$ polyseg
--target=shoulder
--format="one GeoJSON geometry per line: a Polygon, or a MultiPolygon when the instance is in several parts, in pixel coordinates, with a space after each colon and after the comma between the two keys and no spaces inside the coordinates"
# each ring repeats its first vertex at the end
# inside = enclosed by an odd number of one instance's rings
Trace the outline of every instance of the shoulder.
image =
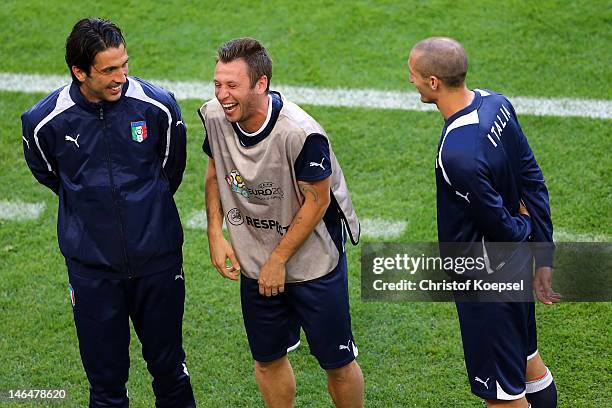
{"type": "Polygon", "coordinates": [[[22,114],[22,120],[24,124],[34,128],[41,123],[46,122],[66,110],[75,105],[75,104],[70,95],[70,85],[65,85],[49,94],[28,110],[22,114]]]}
{"type": "Polygon", "coordinates": [[[472,91],[479,93],[482,98],[488,102],[492,101],[507,100],[507,99],[503,94],[493,91],[489,89],[482,89],[476,88],[472,91]]]}
{"type": "Polygon", "coordinates": [[[455,118],[446,125],[441,143],[440,152],[444,152],[448,157],[452,154],[460,153],[473,150],[474,146],[478,139],[480,132],[481,123],[478,110],[475,109],[465,114],[455,118]]]}
{"type": "Polygon", "coordinates": [[[310,134],[307,138],[299,154],[294,163],[294,166],[297,180],[309,182],[318,181],[331,176],[332,170],[328,140],[323,135],[317,134],[310,134]]]}
{"type": "Polygon", "coordinates": [[[61,96],[65,95],[69,98],[70,97],[67,91],[69,90],[69,85],[66,85],[52,92],[43,98],[33,106],[29,109],[23,113],[22,117],[25,117],[31,120],[35,120],[38,118],[42,119],[45,116],[51,113],[56,107],[61,96]]]}
{"type": "Polygon", "coordinates": [[[147,81],[137,77],[128,77],[128,88],[126,92],[126,97],[135,99],[150,103],[157,106],[162,105],[166,108],[173,109],[179,108],[174,96],[172,93],[161,87],[153,84],[147,81]]]}
{"type": "Polygon", "coordinates": [[[483,138],[486,138],[486,132],[482,124],[478,108],[468,113],[453,120],[445,129],[439,152],[438,163],[445,172],[453,176],[461,175],[466,176],[472,174],[480,168],[483,155],[483,138]]]}
{"type": "Polygon", "coordinates": [[[487,110],[491,110],[496,112],[503,107],[507,110],[515,114],[514,108],[511,102],[508,97],[503,94],[492,91],[488,89],[474,89],[474,92],[478,92],[482,96],[483,100],[481,109],[480,109],[483,113],[487,110]]]}
{"type": "Polygon", "coordinates": [[[318,134],[326,138],[326,133],[320,124],[316,120],[300,107],[296,104],[282,97],[283,102],[283,106],[280,112],[277,124],[287,131],[300,135],[305,140],[310,134],[318,134]]]}
{"type": "Polygon", "coordinates": [[[440,165],[449,172],[463,172],[468,171],[473,168],[478,155],[478,138],[479,130],[477,125],[473,126],[457,128],[452,130],[447,134],[443,144],[440,149],[439,156],[440,165]]]}

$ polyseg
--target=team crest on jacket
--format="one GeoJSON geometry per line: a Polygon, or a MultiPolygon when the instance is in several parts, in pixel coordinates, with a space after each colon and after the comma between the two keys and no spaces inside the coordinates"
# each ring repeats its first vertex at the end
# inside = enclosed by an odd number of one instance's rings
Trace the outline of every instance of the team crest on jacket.
{"type": "Polygon", "coordinates": [[[147,137],[147,131],[146,122],[144,121],[141,121],[137,122],[131,122],[131,127],[132,139],[138,143],[142,143],[147,137]]]}

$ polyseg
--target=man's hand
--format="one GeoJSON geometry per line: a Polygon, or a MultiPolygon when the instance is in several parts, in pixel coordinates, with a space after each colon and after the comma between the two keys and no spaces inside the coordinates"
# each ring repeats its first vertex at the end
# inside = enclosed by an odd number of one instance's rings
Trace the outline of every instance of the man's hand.
{"type": "Polygon", "coordinates": [[[222,236],[215,239],[209,239],[209,247],[212,264],[220,274],[222,276],[231,280],[237,280],[240,273],[240,266],[230,243],[222,236]]]}
{"type": "Polygon", "coordinates": [[[549,305],[559,302],[561,299],[561,295],[553,291],[552,286],[552,268],[548,267],[540,267],[536,269],[533,285],[534,290],[537,298],[541,303],[549,305]]]}
{"type": "Polygon", "coordinates": [[[285,279],[286,275],[285,264],[281,259],[272,252],[260,272],[258,281],[259,285],[259,294],[269,297],[278,295],[277,294],[284,292],[285,279]]]}
{"type": "Polygon", "coordinates": [[[260,271],[258,281],[260,294],[266,296],[274,296],[284,292],[286,273],[285,266],[287,262],[306,240],[321,220],[330,202],[331,176],[322,180],[310,182],[298,181],[298,185],[304,199],[303,204],[295,215],[286,233],[270,255],[260,271]]]}
{"type": "Polygon", "coordinates": [[[212,263],[219,273],[224,277],[233,280],[237,280],[240,273],[240,267],[232,247],[223,236],[222,229],[224,214],[220,199],[220,194],[218,184],[216,178],[216,169],[214,161],[211,157],[208,162],[205,178],[205,194],[206,210],[208,225],[207,231],[210,255],[212,263]]]}

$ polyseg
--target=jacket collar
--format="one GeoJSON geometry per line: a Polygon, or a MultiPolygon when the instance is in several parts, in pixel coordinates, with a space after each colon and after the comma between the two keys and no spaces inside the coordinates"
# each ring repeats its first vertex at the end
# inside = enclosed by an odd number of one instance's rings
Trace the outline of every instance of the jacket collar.
{"type": "Polygon", "coordinates": [[[97,112],[101,109],[107,110],[112,109],[119,105],[124,98],[129,86],[129,80],[123,85],[122,90],[121,96],[119,100],[115,102],[111,102],[103,101],[98,103],[94,103],[87,100],[84,96],[80,90],[79,83],[73,80],[70,86],[69,94],[72,100],[80,107],[88,111],[97,112]]]}
{"type": "Polygon", "coordinates": [[[478,91],[472,90],[474,97],[471,103],[467,106],[456,112],[447,119],[445,121],[445,128],[458,118],[469,113],[470,112],[478,108],[480,105],[482,97],[478,91]]]}

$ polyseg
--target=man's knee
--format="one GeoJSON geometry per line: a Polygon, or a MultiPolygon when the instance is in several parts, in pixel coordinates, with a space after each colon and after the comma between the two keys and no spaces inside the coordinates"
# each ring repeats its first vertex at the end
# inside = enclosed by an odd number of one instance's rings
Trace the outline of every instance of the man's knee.
{"type": "Polygon", "coordinates": [[[165,390],[186,387],[190,382],[190,377],[185,362],[179,362],[181,363],[167,364],[148,367],[149,371],[153,378],[153,387],[155,391],[166,392],[165,390]]]}
{"type": "Polygon", "coordinates": [[[124,384],[112,384],[109,383],[105,384],[90,385],[90,407],[107,407],[111,406],[121,408],[127,408],[128,406],[127,390],[124,384]]]}
{"type": "Polygon", "coordinates": [[[90,388],[93,390],[100,390],[100,392],[107,392],[111,394],[121,393],[121,392],[125,393],[125,387],[128,380],[128,370],[120,370],[108,368],[104,369],[97,367],[97,370],[86,370],[86,374],[90,384],[90,388]]]}
{"type": "Polygon", "coordinates": [[[526,369],[526,381],[528,382],[533,380],[539,378],[547,372],[547,368],[542,359],[539,353],[536,353],[532,358],[528,359],[526,369]]]}
{"type": "Polygon", "coordinates": [[[265,374],[273,373],[282,368],[289,362],[286,356],[267,362],[255,361],[255,370],[256,374],[267,375],[265,374]]]}
{"type": "Polygon", "coordinates": [[[487,408],[528,408],[529,405],[525,398],[521,398],[517,400],[486,400],[486,404],[487,408]]]}
{"type": "Polygon", "coordinates": [[[150,373],[153,377],[175,377],[184,375],[188,375],[187,367],[184,361],[179,360],[179,361],[173,360],[175,361],[155,361],[147,362],[147,368],[150,373]]]}
{"type": "Polygon", "coordinates": [[[357,364],[355,359],[348,364],[342,367],[337,368],[333,369],[326,369],[326,373],[331,380],[338,383],[349,382],[354,380],[355,376],[359,370],[359,366],[357,364]]]}

